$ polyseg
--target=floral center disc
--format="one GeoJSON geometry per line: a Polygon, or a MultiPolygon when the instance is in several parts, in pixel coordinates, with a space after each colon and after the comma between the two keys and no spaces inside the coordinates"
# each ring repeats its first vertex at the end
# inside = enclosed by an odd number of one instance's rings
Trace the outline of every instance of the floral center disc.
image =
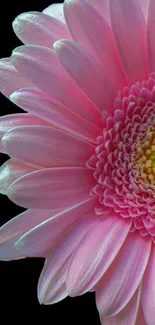
{"type": "Polygon", "coordinates": [[[118,214],[118,217],[128,218],[132,218],[132,223],[131,232],[137,231],[143,236],[151,236],[155,244],[155,218],[154,214],[155,210],[154,204],[155,196],[155,75],[152,73],[148,80],[141,83],[137,82],[129,88],[125,87],[119,94],[114,103],[114,112],[113,116],[105,117],[103,112],[103,133],[97,139],[98,144],[93,155],[86,164],[88,168],[94,169],[94,176],[97,182],[95,186],[91,191],[91,195],[98,195],[99,199],[99,203],[95,210],[97,215],[110,213],[111,208],[118,214]]]}

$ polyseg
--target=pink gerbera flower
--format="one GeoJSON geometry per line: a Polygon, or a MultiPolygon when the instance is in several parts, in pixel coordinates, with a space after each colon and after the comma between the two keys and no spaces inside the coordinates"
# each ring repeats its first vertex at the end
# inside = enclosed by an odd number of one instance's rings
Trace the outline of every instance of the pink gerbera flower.
{"type": "Polygon", "coordinates": [[[15,203],[28,209],[6,224],[0,230],[1,260],[19,259],[28,256],[45,257],[46,261],[38,285],[38,298],[41,303],[48,304],[58,302],[68,295],[73,296],[81,295],[89,291],[94,291],[102,325],[155,325],[155,286],[154,282],[155,260],[155,32],[155,0],[67,0],[62,4],[52,5],[41,13],[37,12],[24,13],[17,17],[13,24],[14,31],[22,42],[29,45],[20,46],[13,51],[11,58],[0,60],[0,90],[27,113],[4,116],[0,120],[0,150],[11,157],[0,169],[0,192],[8,196],[15,203]]]}

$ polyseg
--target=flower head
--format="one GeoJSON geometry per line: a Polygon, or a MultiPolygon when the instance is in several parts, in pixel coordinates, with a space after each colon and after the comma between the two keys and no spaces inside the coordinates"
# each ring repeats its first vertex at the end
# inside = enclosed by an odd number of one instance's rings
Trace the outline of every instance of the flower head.
{"type": "Polygon", "coordinates": [[[64,299],[67,295],[74,296],[95,290],[97,306],[102,324],[107,325],[130,324],[128,325],[154,324],[155,314],[154,306],[155,302],[154,277],[155,261],[155,97],[155,40],[154,36],[155,22],[155,0],[65,0],[64,4],[53,5],[45,9],[43,13],[31,12],[19,15],[13,23],[14,32],[25,45],[15,48],[10,59],[2,59],[0,63],[0,85],[2,93],[26,112],[5,116],[0,118],[0,150],[11,157],[0,169],[0,191],[17,204],[28,209],[3,226],[0,231],[3,248],[1,259],[5,260],[18,259],[28,256],[45,257],[46,261],[38,285],[38,298],[41,303],[50,304],[64,299]]]}

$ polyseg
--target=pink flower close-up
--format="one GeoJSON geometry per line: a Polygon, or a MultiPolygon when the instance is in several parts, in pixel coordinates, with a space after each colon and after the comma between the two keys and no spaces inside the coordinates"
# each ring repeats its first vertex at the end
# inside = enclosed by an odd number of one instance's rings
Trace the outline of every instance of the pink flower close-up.
{"type": "Polygon", "coordinates": [[[27,209],[5,224],[0,229],[0,260],[5,261],[22,259],[26,257],[44,257],[45,263],[38,284],[38,299],[41,304],[54,304],[69,296],[73,297],[82,295],[87,292],[95,292],[97,308],[102,325],[155,325],[155,285],[154,281],[155,263],[155,0],[65,0],[63,4],[54,4],[40,12],[34,11],[21,14],[13,21],[13,31],[24,45],[14,48],[11,56],[0,60],[0,91],[24,112],[0,117],[0,152],[9,155],[8,159],[0,168],[0,193],[7,196],[13,203],[27,209]]]}

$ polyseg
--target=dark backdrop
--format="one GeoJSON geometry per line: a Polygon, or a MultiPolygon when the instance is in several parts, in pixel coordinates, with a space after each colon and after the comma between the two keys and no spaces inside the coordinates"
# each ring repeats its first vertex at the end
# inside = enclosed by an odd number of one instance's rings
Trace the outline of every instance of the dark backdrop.
{"type": "MultiPolygon", "coordinates": [[[[0,320],[1,324],[18,323],[22,324],[27,321],[36,323],[37,321],[45,323],[47,321],[54,325],[66,324],[71,325],[78,323],[82,325],[100,325],[98,314],[95,305],[95,297],[94,293],[89,293],[80,297],[74,298],[67,298],[57,304],[49,306],[39,305],[36,291],[37,283],[44,261],[43,259],[31,259],[8,262],[0,262],[0,320]]],[[[1,42],[0,47],[0,57],[6,57],[10,56],[12,49],[21,44],[14,34],[12,28],[12,22],[17,15],[23,12],[35,10],[37,11],[41,11],[46,7],[51,4],[50,0],[39,0],[35,3],[33,0],[21,1],[16,0],[12,1],[4,1],[1,6],[0,25],[1,42]]],[[[24,210],[17,206],[7,199],[7,197],[0,195],[0,225],[1,225],[24,210]]],[[[0,94],[0,116],[5,115],[21,111],[0,94]]],[[[0,154],[0,165],[7,160],[8,156],[0,154]]]]}

